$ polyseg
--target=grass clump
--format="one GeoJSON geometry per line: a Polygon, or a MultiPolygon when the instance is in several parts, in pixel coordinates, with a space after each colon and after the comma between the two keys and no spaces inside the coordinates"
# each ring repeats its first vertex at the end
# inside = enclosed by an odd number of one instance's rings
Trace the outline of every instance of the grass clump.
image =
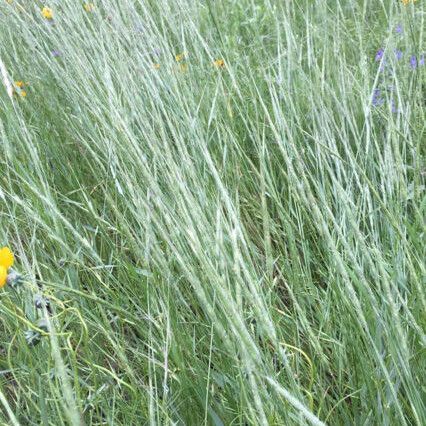
{"type": "Polygon", "coordinates": [[[424,288],[425,132],[424,2],[280,2],[239,0],[230,2],[154,1],[76,3],[69,0],[47,3],[15,1],[0,3],[0,64],[5,87],[0,90],[0,245],[10,247],[15,255],[14,272],[2,265],[5,284],[0,295],[0,418],[7,424],[203,424],[222,425],[425,424],[425,293],[424,288]]]}

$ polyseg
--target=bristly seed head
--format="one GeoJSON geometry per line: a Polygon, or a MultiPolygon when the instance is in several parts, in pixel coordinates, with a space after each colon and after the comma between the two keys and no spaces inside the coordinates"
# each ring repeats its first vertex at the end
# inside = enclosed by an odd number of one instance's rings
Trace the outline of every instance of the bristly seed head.
{"type": "Polygon", "coordinates": [[[15,287],[19,286],[22,282],[22,275],[18,273],[18,272],[12,269],[10,269],[7,278],[7,285],[12,286],[10,287],[15,287]]]}
{"type": "Polygon", "coordinates": [[[40,294],[36,294],[34,297],[34,302],[35,306],[37,309],[41,309],[44,307],[48,308],[50,307],[50,303],[49,299],[40,294]]]}

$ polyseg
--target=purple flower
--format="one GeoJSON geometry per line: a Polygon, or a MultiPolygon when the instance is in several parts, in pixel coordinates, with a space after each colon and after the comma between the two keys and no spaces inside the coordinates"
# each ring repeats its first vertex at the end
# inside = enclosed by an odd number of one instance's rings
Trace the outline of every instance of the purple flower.
{"type": "Polygon", "coordinates": [[[394,51],[396,59],[399,61],[401,58],[402,60],[403,54],[403,52],[401,50],[397,49],[394,50],[394,51]]]}
{"type": "Polygon", "coordinates": [[[377,51],[375,58],[375,61],[377,62],[381,60],[382,60],[382,59],[384,55],[384,50],[385,49],[381,48],[377,51]]]}
{"type": "Polygon", "coordinates": [[[417,59],[415,55],[412,55],[410,58],[410,65],[412,69],[416,69],[417,67],[417,59]]]}
{"type": "Polygon", "coordinates": [[[57,50],[53,50],[52,52],[51,50],[51,53],[53,57],[57,57],[61,56],[61,51],[57,50]]]}
{"type": "Polygon", "coordinates": [[[402,34],[403,32],[403,28],[401,24],[397,24],[395,28],[395,32],[399,34],[402,34]]]}
{"type": "Polygon", "coordinates": [[[385,99],[381,98],[381,93],[380,89],[377,88],[373,90],[372,103],[373,106],[378,106],[383,105],[385,99]]]}
{"type": "Polygon", "coordinates": [[[422,54],[419,59],[419,66],[424,66],[425,64],[425,56],[426,55],[422,54]]]}

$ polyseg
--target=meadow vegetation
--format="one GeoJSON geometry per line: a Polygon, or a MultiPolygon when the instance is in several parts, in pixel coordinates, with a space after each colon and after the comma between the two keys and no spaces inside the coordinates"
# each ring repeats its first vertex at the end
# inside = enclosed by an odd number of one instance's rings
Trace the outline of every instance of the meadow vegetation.
{"type": "Polygon", "coordinates": [[[12,269],[21,275],[0,289],[0,421],[12,425],[339,425],[425,425],[426,318],[425,269],[425,104],[426,100],[425,33],[426,1],[274,0],[108,0],[92,2],[0,0],[0,54],[3,72],[0,93],[0,247],[10,247],[16,259],[12,269]]]}

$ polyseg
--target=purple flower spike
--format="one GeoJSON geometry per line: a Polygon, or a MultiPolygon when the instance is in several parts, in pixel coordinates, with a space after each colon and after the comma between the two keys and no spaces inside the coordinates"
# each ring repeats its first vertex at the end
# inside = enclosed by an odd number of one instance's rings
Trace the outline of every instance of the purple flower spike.
{"type": "Polygon", "coordinates": [[[398,61],[402,59],[403,55],[403,52],[401,50],[397,49],[395,49],[395,56],[398,61]]]}
{"type": "Polygon", "coordinates": [[[422,54],[419,59],[419,66],[424,66],[425,64],[425,54],[422,54]]]}
{"type": "Polygon", "coordinates": [[[58,50],[53,50],[51,53],[53,57],[57,57],[61,56],[61,52],[58,50]]]}
{"type": "Polygon", "coordinates": [[[385,99],[381,98],[381,93],[380,89],[375,88],[373,92],[372,103],[373,106],[379,106],[383,104],[385,99]]]}
{"type": "Polygon", "coordinates": [[[410,58],[410,65],[412,69],[416,69],[417,67],[417,59],[415,55],[412,55],[410,58]]]}
{"type": "Polygon", "coordinates": [[[395,28],[395,32],[399,34],[402,34],[403,32],[403,28],[401,24],[397,24],[395,28]]]}
{"type": "Polygon", "coordinates": [[[385,49],[381,48],[377,51],[375,58],[376,63],[377,62],[381,60],[383,58],[384,54],[384,50],[385,49]]]}

